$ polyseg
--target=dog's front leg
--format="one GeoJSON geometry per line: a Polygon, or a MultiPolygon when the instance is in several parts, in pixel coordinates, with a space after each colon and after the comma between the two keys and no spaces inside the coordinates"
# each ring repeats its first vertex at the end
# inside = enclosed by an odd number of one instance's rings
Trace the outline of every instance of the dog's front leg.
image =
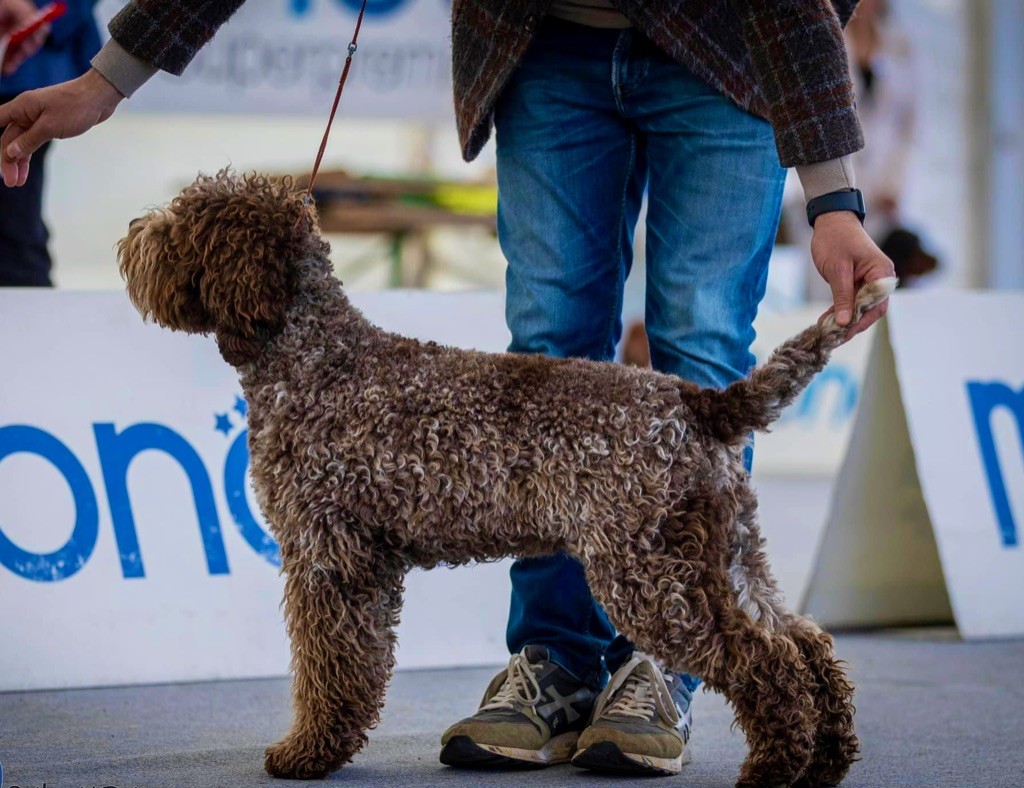
{"type": "Polygon", "coordinates": [[[394,557],[370,553],[354,556],[347,554],[344,569],[318,562],[306,552],[288,560],[283,545],[284,569],[287,576],[284,607],[292,649],[294,719],[289,734],[266,751],[265,769],[271,776],[295,779],[317,779],[345,764],[367,743],[366,732],[377,724],[394,662],[395,627],[401,601],[403,571],[395,565],[394,557]]]}

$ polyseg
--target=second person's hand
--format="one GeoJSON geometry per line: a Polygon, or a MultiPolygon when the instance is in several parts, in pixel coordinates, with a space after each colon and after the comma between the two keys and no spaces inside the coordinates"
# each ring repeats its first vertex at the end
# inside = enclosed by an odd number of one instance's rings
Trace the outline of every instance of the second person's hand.
{"type": "MultiPolygon", "coordinates": [[[[49,25],[44,25],[19,43],[11,47],[5,52],[2,67],[2,77],[14,74],[21,64],[40,49],[49,35],[50,29],[49,25]]],[[[0,34],[7,35],[30,23],[39,11],[35,4],[29,0],[0,0],[0,34]]]]}
{"type": "Polygon", "coordinates": [[[24,185],[28,175],[31,156],[42,144],[54,139],[64,139],[80,135],[111,116],[123,97],[120,92],[97,71],[92,69],[79,78],[54,86],[23,93],[10,102],[0,106],[0,127],[7,126],[0,138],[0,171],[5,185],[11,187],[24,185]]]}

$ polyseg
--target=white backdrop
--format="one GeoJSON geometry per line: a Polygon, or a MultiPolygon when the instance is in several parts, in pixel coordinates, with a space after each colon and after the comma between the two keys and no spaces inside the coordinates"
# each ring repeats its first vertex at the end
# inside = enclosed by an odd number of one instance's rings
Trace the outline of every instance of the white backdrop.
{"type": "Polygon", "coordinates": [[[804,606],[816,618],[834,625],[872,625],[955,621],[963,637],[1024,636],[1024,549],[1024,294],[1018,293],[906,294],[898,296],[874,344],[848,453],[835,484],[835,499],[804,606]]]}
{"type": "MultiPolygon", "coordinates": [[[[0,689],[279,675],[287,668],[287,650],[279,608],[281,582],[237,463],[245,432],[235,372],[221,360],[212,340],[176,334],[143,324],[122,293],[0,292],[0,354],[9,373],[0,380],[0,596],[5,642],[18,647],[0,649],[0,689]]],[[[410,578],[400,638],[399,664],[402,668],[462,664],[492,664],[505,658],[504,630],[509,584],[504,563],[415,574],[410,578]]],[[[451,344],[501,351],[507,344],[501,293],[447,294],[391,291],[353,294],[354,301],[374,320],[389,329],[451,344]]],[[[828,478],[769,487],[763,500],[776,525],[766,526],[777,572],[792,600],[802,596],[822,526],[828,478]]],[[[767,460],[770,442],[790,440],[801,455],[825,446],[789,421],[760,443],[767,460]]],[[[794,326],[765,319],[761,333],[781,337],[794,326]]],[[[827,453],[818,452],[823,468],[829,462],[827,453]]],[[[820,423],[830,426],[829,407],[820,423]]]]}
{"type": "Polygon", "coordinates": [[[917,296],[902,301],[890,320],[890,331],[900,389],[922,491],[932,523],[949,597],[960,632],[967,637],[1024,636],[1024,449],[1024,293],[917,296]]]}

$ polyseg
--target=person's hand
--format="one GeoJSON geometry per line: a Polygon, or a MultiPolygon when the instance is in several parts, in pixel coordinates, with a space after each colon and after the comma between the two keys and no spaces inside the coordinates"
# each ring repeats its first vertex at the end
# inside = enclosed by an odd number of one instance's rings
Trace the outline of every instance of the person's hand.
{"type": "MultiPolygon", "coordinates": [[[[39,11],[38,7],[29,0],[0,0],[0,35],[6,35],[26,26],[39,11]]],[[[3,62],[2,75],[8,76],[14,73],[22,63],[37,52],[45,42],[50,32],[50,25],[44,25],[30,36],[8,50],[3,62]]]]}
{"type": "Polygon", "coordinates": [[[50,87],[23,93],[10,102],[0,106],[0,127],[7,126],[0,139],[0,171],[5,185],[9,187],[25,185],[32,153],[45,143],[54,139],[64,139],[80,135],[111,116],[123,97],[97,70],[91,69],[82,77],[50,87]]]}
{"type": "MultiPolygon", "coordinates": [[[[852,319],[854,299],[857,291],[867,282],[895,276],[893,263],[868,236],[854,213],[847,211],[824,213],[816,219],[811,245],[812,256],[816,268],[831,288],[834,303],[829,312],[833,312],[840,327],[849,325],[852,319]]],[[[846,340],[867,329],[886,313],[889,304],[888,299],[865,313],[857,323],[850,326],[846,340]]]]}

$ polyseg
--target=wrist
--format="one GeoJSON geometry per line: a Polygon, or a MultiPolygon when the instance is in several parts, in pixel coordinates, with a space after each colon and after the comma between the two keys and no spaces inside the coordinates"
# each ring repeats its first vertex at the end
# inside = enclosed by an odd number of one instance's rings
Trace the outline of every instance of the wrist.
{"type": "Polygon", "coordinates": [[[91,68],[81,78],[83,86],[89,94],[97,99],[103,109],[113,111],[125,97],[102,73],[95,68],[91,68]]]}
{"type": "Polygon", "coordinates": [[[840,228],[846,226],[854,226],[858,228],[862,227],[860,217],[854,211],[833,211],[819,215],[814,225],[815,230],[825,230],[833,228],[840,228]]]}
{"type": "Polygon", "coordinates": [[[863,223],[866,213],[863,195],[858,189],[844,189],[822,195],[808,202],[806,211],[809,224],[813,227],[820,217],[833,213],[839,212],[852,213],[858,218],[859,222],[863,223]]]}

